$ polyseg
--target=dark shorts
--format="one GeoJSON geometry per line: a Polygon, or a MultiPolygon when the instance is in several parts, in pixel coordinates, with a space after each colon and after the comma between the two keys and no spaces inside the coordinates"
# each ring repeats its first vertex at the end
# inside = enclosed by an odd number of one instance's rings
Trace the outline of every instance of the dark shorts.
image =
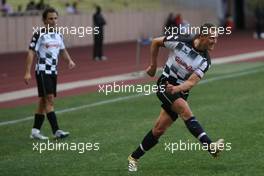
{"type": "Polygon", "coordinates": [[[171,94],[163,90],[166,90],[160,88],[163,87],[165,88],[166,84],[166,82],[168,82],[173,85],[180,85],[176,83],[176,78],[170,77],[168,77],[168,78],[163,75],[161,75],[157,82],[157,84],[159,88],[156,94],[157,94],[157,96],[161,102],[162,103],[161,106],[170,116],[173,121],[174,121],[178,118],[178,114],[171,109],[173,102],[179,98],[184,98],[182,99],[187,100],[189,94],[188,90],[187,92],[182,92],[174,94],[171,94]]]}
{"type": "Polygon", "coordinates": [[[52,94],[56,97],[57,80],[57,75],[52,74],[52,75],[45,74],[44,72],[39,72],[39,74],[38,75],[36,71],[36,78],[38,90],[38,96],[40,97],[44,97],[50,94],[52,94]]]}

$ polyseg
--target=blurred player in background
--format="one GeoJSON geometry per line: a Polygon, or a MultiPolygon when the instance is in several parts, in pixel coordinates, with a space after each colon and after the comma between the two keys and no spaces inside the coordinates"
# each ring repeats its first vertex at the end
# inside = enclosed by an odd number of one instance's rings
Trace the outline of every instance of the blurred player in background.
{"type": "Polygon", "coordinates": [[[147,70],[147,74],[152,77],[156,74],[158,52],[160,47],[166,47],[171,51],[170,53],[162,74],[157,82],[158,87],[165,86],[167,91],[158,90],[157,95],[162,104],[160,114],[153,128],[148,132],[139,146],[128,158],[128,171],[137,171],[138,161],[144,154],[158,143],[158,140],[173,123],[178,118],[178,114],[184,121],[186,126],[192,135],[197,138],[201,142],[203,146],[207,146],[208,151],[213,157],[217,157],[224,144],[224,140],[220,139],[213,143],[193,114],[187,102],[187,98],[189,94],[189,90],[199,82],[210,67],[211,63],[210,57],[208,51],[213,50],[215,45],[217,42],[217,34],[216,30],[209,30],[213,29],[214,25],[207,23],[200,27],[200,33],[193,37],[182,35],[171,36],[157,38],[152,41],[151,48],[151,63],[147,70]],[[204,34],[204,29],[211,32],[204,34]]]}
{"type": "Polygon", "coordinates": [[[31,133],[30,137],[35,139],[39,139],[43,140],[48,138],[40,133],[40,130],[43,123],[46,115],[50,123],[54,137],[57,138],[63,138],[68,136],[70,132],[65,132],[59,129],[56,115],[54,111],[54,97],[56,97],[57,77],[57,71],[58,61],[59,55],[63,57],[68,63],[69,68],[71,69],[75,67],[75,64],[68,53],[64,45],[63,36],[54,30],[57,23],[58,17],[58,13],[55,9],[51,8],[47,8],[43,13],[42,17],[45,27],[39,31],[34,33],[29,48],[26,60],[26,69],[24,79],[25,83],[29,84],[31,77],[31,69],[34,57],[37,56],[37,62],[35,68],[36,81],[37,83],[39,100],[37,109],[34,118],[34,124],[31,133]]]}

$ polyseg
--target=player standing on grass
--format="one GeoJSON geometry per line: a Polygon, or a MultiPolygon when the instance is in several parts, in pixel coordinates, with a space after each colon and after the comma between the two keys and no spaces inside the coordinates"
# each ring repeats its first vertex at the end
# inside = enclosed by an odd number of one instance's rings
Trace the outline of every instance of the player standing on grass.
{"type": "Polygon", "coordinates": [[[36,139],[49,139],[45,136],[40,133],[41,127],[44,121],[45,115],[46,115],[50,123],[54,137],[59,138],[63,138],[68,136],[70,132],[65,132],[59,129],[56,115],[54,111],[54,97],[56,97],[57,76],[57,72],[58,58],[60,54],[67,61],[70,69],[74,68],[75,64],[69,55],[65,48],[63,40],[63,36],[56,31],[55,28],[58,18],[58,12],[52,8],[48,8],[43,12],[42,17],[45,27],[40,30],[33,35],[29,48],[26,60],[26,70],[24,78],[26,84],[29,84],[31,77],[31,68],[35,54],[36,54],[37,58],[37,62],[35,68],[35,72],[39,98],[38,107],[36,111],[34,119],[34,124],[31,133],[30,137],[36,139]]]}
{"type": "Polygon", "coordinates": [[[128,171],[137,171],[138,161],[144,154],[158,143],[158,140],[178,117],[178,114],[184,121],[186,126],[192,135],[197,138],[202,144],[207,146],[209,153],[216,158],[221,150],[220,149],[224,144],[224,140],[220,138],[217,142],[212,142],[199,123],[193,114],[187,102],[187,98],[189,94],[189,90],[199,82],[211,65],[210,57],[208,51],[213,50],[215,45],[217,42],[217,32],[214,25],[207,23],[200,27],[200,33],[194,37],[186,36],[181,36],[181,35],[156,38],[152,41],[151,48],[151,63],[147,70],[147,74],[152,77],[155,75],[157,66],[157,59],[159,47],[165,47],[171,50],[162,74],[157,82],[158,87],[166,86],[166,91],[158,90],[157,95],[162,103],[161,107],[162,107],[160,114],[153,128],[148,132],[139,146],[128,158],[128,171]]]}

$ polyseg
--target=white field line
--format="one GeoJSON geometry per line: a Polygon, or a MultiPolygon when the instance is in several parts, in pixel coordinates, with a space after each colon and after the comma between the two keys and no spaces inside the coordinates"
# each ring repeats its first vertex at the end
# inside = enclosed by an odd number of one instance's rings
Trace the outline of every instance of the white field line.
{"type": "MultiPolygon", "coordinates": [[[[141,76],[129,73],[125,74],[123,74],[114,76],[102,77],[94,79],[87,80],[83,80],[66,83],[64,83],[58,84],[57,91],[58,92],[69,90],[71,90],[77,88],[92,86],[109,83],[111,82],[124,81],[129,80],[138,79],[145,76],[141,75],[141,76]]],[[[22,98],[26,98],[30,97],[37,96],[37,88],[35,87],[36,88],[32,88],[15,91],[4,93],[0,94],[0,102],[2,102],[20,99],[22,98]]]]}
{"type": "MultiPolygon", "coordinates": [[[[113,82],[130,80],[142,78],[146,76],[143,72],[143,74],[134,74],[137,72],[132,72],[134,73],[130,73],[113,76],[102,77],[94,79],[86,80],[82,80],[66,83],[64,83],[58,84],[57,91],[59,92],[63,91],[70,90],[77,88],[100,85],[113,82]]],[[[259,51],[247,53],[236,55],[225,57],[217,58],[212,60],[213,65],[214,64],[220,64],[238,61],[253,59],[264,56],[264,50],[259,51]]],[[[0,103],[3,102],[14,100],[31,97],[36,96],[37,96],[37,88],[28,88],[30,89],[25,89],[21,90],[8,92],[0,94],[0,103]]]]}
{"type": "Polygon", "coordinates": [[[219,64],[231,62],[241,61],[253,59],[257,58],[262,57],[264,56],[264,50],[261,50],[259,51],[246,53],[240,54],[224,57],[217,58],[213,60],[212,61],[213,64],[219,64]]]}
{"type": "MultiPolygon", "coordinates": [[[[140,93],[142,94],[138,94],[127,96],[115,98],[109,100],[105,100],[94,103],[83,105],[65,109],[59,110],[55,112],[58,114],[70,112],[71,112],[83,109],[88,108],[109,104],[117,102],[131,99],[144,96],[144,94],[140,93]]],[[[212,78],[207,79],[205,80],[201,80],[199,84],[206,84],[215,81],[227,79],[237,77],[243,76],[259,72],[263,70],[264,69],[259,69],[257,70],[252,70],[241,72],[235,73],[228,75],[220,76],[212,78]]],[[[16,120],[6,121],[0,122],[0,126],[4,126],[12,124],[14,124],[26,121],[33,119],[33,116],[29,116],[21,119],[16,120]]]]}

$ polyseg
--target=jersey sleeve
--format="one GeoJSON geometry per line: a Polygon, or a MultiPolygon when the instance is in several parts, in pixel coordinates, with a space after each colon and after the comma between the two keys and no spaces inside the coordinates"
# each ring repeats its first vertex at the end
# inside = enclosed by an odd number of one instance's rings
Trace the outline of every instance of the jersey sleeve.
{"type": "Polygon", "coordinates": [[[171,36],[166,36],[163,41],[165,47],[169,49],[173,49],[172,50],[176,48],[179,42],[178,41],[178,36],[177,36],[169,35],[171,36]]]}
{"type": "Polygon", "coordinates": [[[203,78],[204,74],[207,72],[210,67],[210,63],[208,61],[204,61],[195,71],[194,73],[201,78],[203,78]]]}
{"type": "Polygon", "coordinates": [[[63,35],[60,34],[61,41],[60,50],[66,49],[65,48],[65,47],[63,35]]]}
{"type": "Polygon", "coordinates": [[[32,51],[36,51],[36,47],[38,43],[40,37],[40,33],[38,32],[37,32],[33,34],[29,47],[29,49],[34,50],[32,51]]]}

